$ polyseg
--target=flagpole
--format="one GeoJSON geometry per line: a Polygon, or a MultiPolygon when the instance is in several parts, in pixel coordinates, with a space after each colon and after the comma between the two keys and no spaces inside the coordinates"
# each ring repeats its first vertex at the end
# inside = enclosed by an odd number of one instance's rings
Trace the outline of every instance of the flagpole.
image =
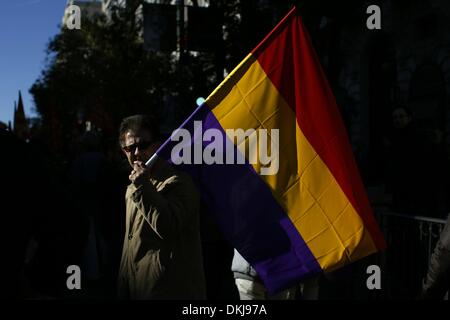
{"type": "Polygon", "coordinates": [[[153,166],[157,159],[157,153],[154,153],[150,158],[145,164],[145,165],[147,168],[151,168],[153,166]]]}

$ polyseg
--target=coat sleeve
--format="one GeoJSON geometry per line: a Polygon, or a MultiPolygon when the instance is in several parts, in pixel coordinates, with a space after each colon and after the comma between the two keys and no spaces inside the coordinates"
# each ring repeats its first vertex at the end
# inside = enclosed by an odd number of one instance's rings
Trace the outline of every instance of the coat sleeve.
{"type": "Polygon", "coordinates": [[[450,274],[450,215],[442,232],[439,240],[431,257],[430,265],[422,289],[422,297],[426,299],[442,299],[449,288],[450,274]]]}
{"type": "Polygon", "coordinates": [[[133,192],[131,197],[136,206],[147,222],[158,236],[163,240],[169,240],[181,230],[189,225],[189,221],[192,221],[194,215],[198,214],[199,209],[199,196],[194,185],[189,177],[178,175],[170,178],[170,180],[162,191],[158,192],[153,184],[149,182],[140,186],[133,192]]]}

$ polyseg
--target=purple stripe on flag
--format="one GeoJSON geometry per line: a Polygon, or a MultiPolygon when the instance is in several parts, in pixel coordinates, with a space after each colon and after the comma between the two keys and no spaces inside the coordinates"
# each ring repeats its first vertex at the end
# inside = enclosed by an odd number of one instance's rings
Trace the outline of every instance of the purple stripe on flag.
{"type": "MultiPolygon", "coordinates": [[[[244,164],[178,164],[179,169],[188,172],[198,186],[208,210],[215,218],[225,237],[256,270],[265,284],[270,293],[274,293],[296,284],[301,280],[322,272],[320,266],[287,215],[273,196],[269,188],[254,170],[247,160],[244,164]]],[[[237,155],[238,151],[235,145],[230,142],[220,124],[207,105],[203,104],[185,121],[181,128],[187,129],[196,140],[192,138],[188,144],[201,143],[201,132],[194,132],[194,121],[201,121],[203,130],[216,129],[222,133],[222,146],[229,146],[227,152],[233,152],[237,155]]],[[[171,155],[172,149],[178,142],[168,139],[156,154],[172,163],[171,155]]],[[[202,142],[203,148],[212,142],[202,142]]],[[[191,161],[194,158],[192,147],[191,161]]]]}

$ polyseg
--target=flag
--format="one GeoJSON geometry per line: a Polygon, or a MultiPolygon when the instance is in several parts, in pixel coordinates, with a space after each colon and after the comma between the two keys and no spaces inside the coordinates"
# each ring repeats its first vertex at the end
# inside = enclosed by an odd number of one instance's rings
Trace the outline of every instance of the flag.
{"type": "Polygon", "coordinates": [[[346,132],[334,98],[297,10],[293,8],[254,50],[245,58],[157,152],[157,156],[175,164],[192,176],[210,213],[214,216],[226,238],[256,270],[270,293],[274,293],[296,284],[302,280],[324,272],[329,272],[376,252],[386,245],[375,220],[353,156],[346,132]],[[279,152],[272,171],[268,172],[260,148],[268,148],[267,154],[279,152]],[[252,142],[253,137],[261,139],[263,133],[268,134],[270,143],[261,144],[252,142]],[[240,129],[250,134],[230,136],[232,132],[240,129]]]}

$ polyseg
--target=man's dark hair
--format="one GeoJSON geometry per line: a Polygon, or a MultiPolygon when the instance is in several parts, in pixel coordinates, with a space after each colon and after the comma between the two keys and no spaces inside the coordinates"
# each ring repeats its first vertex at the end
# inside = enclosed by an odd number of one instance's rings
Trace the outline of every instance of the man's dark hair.
{"type": "Polygon", "coordinates": [[[408,116],[413,117],[414,115],[412,109],[408,107],[405,105],[395,105],[393,109],[392,110],[393,113],[395,110],[402,109],[405,111],[408,116]]]}
{"type": "Polygon", "coordinates": [[[120,125],[119,132],[119,143],[122,147],[124,140],[125,134],[129,131],[137,132],[141,130],[144,130],[149,132],[151,136],[153,141],[157,141],[160,138],[159,133],[159,129],[156,121],[154,117],[147,115],[134,115],[123,119],[120,125]]]}

